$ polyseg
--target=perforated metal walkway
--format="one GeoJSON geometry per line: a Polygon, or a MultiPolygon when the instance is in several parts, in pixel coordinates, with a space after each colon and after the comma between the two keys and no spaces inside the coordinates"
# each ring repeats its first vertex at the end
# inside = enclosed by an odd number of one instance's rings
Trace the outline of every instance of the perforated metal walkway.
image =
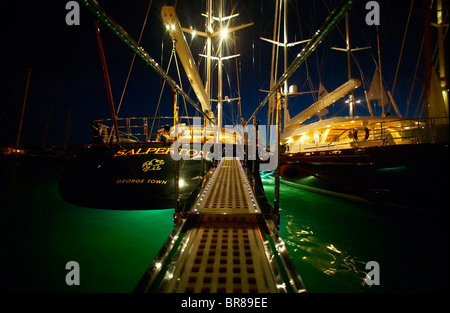
{"type": "Polygon", "coordinates": [[[139,291],[147,292],[184,293],[252,293],[299,292],[305,291],[302,282],[272,221],[265,219],[250,183],[239,160],[235,158],[224,158],[220,163],[205,186],[200,192],[189,213],[190,221],[176,227],[160,254],[141,281],[139,291]],[[165,272],[158,283],[155,277],[163,266],[165,260],[165,272]],[[290,287],[285,282],[289,281],[290,287]]]}
{"type": "Polygon", "coordinates": [[[241,213],[261,213],[260,209],[255,199],[253,192],[245,175],[240,162],[235,158],[223,158],[210,180],[200,194],[196,204],[192,209],[192,212],[205,213],[211,214],[224,213],[236,214],[241,213]]]}

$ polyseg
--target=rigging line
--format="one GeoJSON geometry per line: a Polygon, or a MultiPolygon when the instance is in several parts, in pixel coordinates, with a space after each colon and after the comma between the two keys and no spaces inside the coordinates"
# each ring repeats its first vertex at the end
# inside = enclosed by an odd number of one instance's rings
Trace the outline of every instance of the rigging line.
{"type": "MultiPolygon", "coordinates": [[[[283,0],[280,0],[280,4],[278,12],[279,16],[278,17],[277,36],[277,42],[280,42],[281,30],[281,26],[282,8],[283,0]]],[[[275,62],[274,83],[275,82],[277,81],[278,73],[278,62],[275,62]]],[[[277,45],[276,48],[276,61],[278,61],[279,57],[279,53],[280,49],[277,45]]]]}
{"type": "Polygon", "coordinates": [[[242,116],[241,111],[241,107],[240,103],[241,103],[240,84],[240,78],[239,80],[240,73],[238,65],[238,61],[237,59],[235,60],[236,70],[237,85],[238,91],[238,107],[239,105],[238,120],[242,116]]]}
{"type": "MultiPolygon", "coordinates": [[[[317,60],[318,71],[322,82],[322,74],[323,74],[326,62],[326,60],[328,57],[328,52],[329,54],[331,44],[329,42],[325,42],[322,50],[321,57],[321,63],[319,67],[319,60],[317,60]]],[[[315,2],[314,9],[317,15],[317,12],[318,8],[316,6],[316,2],[315,2]]],[[[314,21],[314,15],[311,15],[311,23],[315,22],[314,21]]],[[[319,52],[316,53],[316,58],[319,59],[319,52]]],[[[329,10],[328,8],[327,6],[327,10],[329,10]]]]}
{"type": "MultiPolygon", "coordinates": [[[[278,68],[279,50],[280,50],[278,46],[274,45],[273,46],[275,50],[275,54],[272,54],[272,62],[274,62],[274,68],[272,74],[271,84],[274,84],[277,80],[278,74],[278,68]]],[[[276,28],[276,41],[280,43],[280,35],[281,37],[280,31],[281,27],[282,7],[282,1],[284,0],[279,0],[279,6],[276,12],[277,12],[276,20],[274,22],[274,27],[276,22],[276,28]]],[[[271,114],[271,118],[270,125],[274,124],[275,115],[274,111],[275,107],[275,99],[273,99],[272,109],[271,114]]],[[[269,128],[267,128],[267,138],[269,138],[269,128]]],[[[269,89],[273,87],[272,85],[271,85],[269,89]]]]}
{"type": "MultiPolygon", "coordinates": [[[[409,107],[411,100],[415,84],[415,77],[417,77],[418,70],[421,63],[421,59],[423,51],[424,45],[424,38],[423,36],[421,46],[417,60],[414,74],[413,78],[414,77],[412,85],[410,91],[405,112],[405,116],[407,116],[409,109],[409,107]]],[[[417,104],[418,107],[420,102],[418,103],[417,104]]]]}
{"type": "MultiPolygon", "coordinates": [[[[347,104],[346,106],[344,102],[344,106],[343,104],[338,110],[333,113],[333,116],[340,116],[337,114],[339,114],[345,109],[347,109],[347,104]]],[[[336,107],[333,108],[336,109],[336,107]]]]}
{"type": "MultiPolygon", "coordinates": [[[[175,54],[175,41],[173,44],[174,48],[173,52],[175,56],[174,58],[177,71],[177,73],[181,89],[183,89],[183,85],[181,80],[181,76],[177,59],[177,56],[175,54]]],[[[183,98],[184,105],[185,109],[185,113],[187,117],[188,117],[188,112],[185,99],[183,98]]],[[[189,127],[190,125],[190,123],[189,118],[187,120],[188,122],[189,127]]]]}
{"type": "Polygon", "coordinates": [[[366,75],[365,75],[363,70],[360,64],[360,63],[356,57],[355,54],[351,53],[351,56],[359,71],[362,83],[363,90],[366,90],[366,75]]]}
{"type": "Polygon", "coordinates": [[[127,32],[104,11],[100,6],[96,0],[82,0],[83,3],[91,12],[95,16],[101,21],[136,54],[151,68],[172,87],[175,88],[179,95],[183,97],[198,111],[213,124],[215,124],[213,120],[199,107],[198,103],[194,102],[174,81],[170,76],[165,73],[155,60],[140,46],[135,41],[127,32]]]}
{"type": "MultiPolygon", "coordinates": [[[[306,73],[307,77],[306,81],[308,84],[311,91],[314,89],[314,85],[311,78],[309,70],[308,61],[308,60],[305,61],[306,73]]],[[[296,7],[297,19],[300,32],[300,38],[303,39],[304,37],[301,25],[301,21],[299,11],[298,4],[296,1],[296,7]]],[[[317,100],[317,98],[315,94],[314,93],[311,94],[312,96],[315,103],[317,100]]],[[[315,51],[316,58],[317,60],[317,51],[315,51]]],[[[320,72],[319,74],[319,81],[320,79],[320,72]]]]}
{"type": "Polygon", "coordinates": [[[243,127],[248,125],[249,121],[253,119],[266,104],[270,98],[274,96],[277,91],[288,78],[292,76],[303,63],[330,33],[342,19],[352,6],[356,0],[345,0],[328,16],[323,24],[316,32],[312,39],[307,44],[292,63],[259,105],[243,127]]]}
{"type": "MultiPolygon", "coordinates": [[[[424,108],[424,107],[423,103],[421,106],[424,96],[424,90],[422,89],[420,97],[417,103],[416,109],[415,112],[415,116],[422,116],[424,108]],[[419,109],[420,107],[420,113],[418,113],[419,109]]],[[[414,77],[417,77],[417,74],[421,59],[421,55],[423,51],[424,45],[424,38],[423,36],[422,43],[416,66],[414,77]]],[[[412,87],[410,91],[410,94],[408,99],[406,112],[405,115],[407,114],[411,100],[412,95],[413,87],[412,87]]],[[[435,47],[435,49],[433,53],[433,58],[434,58],[437,52],[437,47],[435,47]]],[[[415,85],[415,81],[414,79],[413,86],[414,86],[415,85]]],[[[449,29],[447,29],[446,34],[448,30],[449,29]]]]}
{"type": "Polygon", "coordinates": [[[415,116],[419,117],[422,116],[423,112],[423,111],[425,107],[424,105],[419,106],[419,103],[424,103],[424,89],[423,87],[419,98],[418,104],[417,107],[416,105],[415,116]],[[419,113],[419,109],[420,107],[420,111],[419,113]]]}
{"type": "MultiPolygon", "coordinates": [[[[228,68],[227,66],[224,66],[225,72],[227,79],[229,91],[228,90],[229,94],[229,97],[233,97],[232,92],[230,77],[229,73],[228,68]]],[[[231,111],[231,120],[234,125],[233,111],[231,111]]],[[[224,98],[223,100],[225,100],[224,98]]]]}
{"type": "MultiPolygon", "coordinates": [[[[439,52],[439,48],[437,43],[436,42],[435,47],[433,53],[433,57],[431,57],[435,60],[434,63],[436,68],[439,68],[438,63],[439,65],[439,57],[438,59],[437,55],[439,52]]],[[[446,25],[448,24],[447,17],[448,19],[448,14],[447,14],[444,19],[444,23],[442,24],[446,25]]],[[[444,41],[445,39],[448,31],[448,27],[444,27],[445,30],[444,35],[444,41]]]]}
{"type": "Polygon", "coordinates": [[[22,80],[18,86],[14,94],[8,103],[0,119],[0,122],[3,121],[4,118],[9,110],[9,109],[11,105],[15,99],[17,95],[22,88],[23,85],[28,75],[28,70],[27,73],[23,76],[22,80]]]}
{"type": "MultiPolygon", "coordinates": [[[[239,76],[240,75],[239,71],[238,62],[238,57],[236,57],[235,60],[236,80],[238,96],[239,99],[240,97],[239,76]]],[[[236,112],[236,116],[235,117],[233,102],[232,100],[230,103],[231,112],[232,116],[232,121],[233,125],[237,125],[238,119],[239,121],[238,112],[236,112]]],[[[233,33],[233,41],[235,44],[235,51],[238,51],[236,40],[236,35],[237,34],[233,33]]]]}
{"type": "MultiPolygon", "coordinates": [[[[269,89],[273,88],[272,84],[276,83],[278,75],[278,71],[279,47],[273,43],[272,56],[271,76],[269,89]]],[[[274,23],[274,32],[277,32],[273,35],[274,37],[276,33],[276,41],[280,43],[280,35],[282,11],[282,1],[284,0],[279,0],[279,4],[278,9],[275,4],[275,11],[276,11],[274,23]]],[[[271,99],[272,102],[268,109],[270,116],[270,125],[274,125],[275,113],[274,114],[275,107],[275,99],[271,99]]],[[[267,128],[267,141],[269,138],[269,128],[267,128]]]]}
{"type": "Polygon", "coordinates": [[[404,47],[409,26],[410,19],[412,14],[413,4],[414,6],[414,0],[411,0],[411,4],[409,12],[408,17],[406,24],[402,42],[399,58],[396,70],[394,77],[394,80],[392,90],[392,94],[393,96],[395,91],[398,75],[399,70],[401,62],[401,61],[403,54],[404,47]]]}
{"type": "MultiPolygon", "coordinates": [[[[322,74],[324,66],[325,61],[325,53],[326,49],[323,49],[322,55],[321,58],[321,62],[319,62],[319,51],[315,51],[316,61],[317,72],[318,74],[320,84],[322,81],[322,74]]],[[[311,6],[309,12],[310,13],[309,16],[311,23],[312,24],[314,14],[312,13],[311,6]]],[[[316,12],[316,3],[314,0],[313,9],[314,7],[314,12],[316,12]]]]}
{"type": "MultiPolygon", "coordinates": [[[[133,54],[133,55],[130,67],[127,76],[125,83],[120,100],[119,101],[117,112],[117,116],[119,113],[127,86],[130,78],[132,69],[134,65],[136,54],[133,54]]],[[[153,0],[150,0],[149,4],[143,24],[143,25],[137,42],[139,46],[143,35],[143,34],[148,17],[152,3],[153,0]]]]}
{"type": "MultiPolygon", "coordinates": [[[[163,92],[165,87],[166,82],[163,78],[163,84],[160,93],[159,98],[153,119],[151,128],[150,129],[150,133],[149,138],[151,138],[153,131],[154,126],[160,105],[162,97],[163,92]]],[[[174,53],[174,51],[172,51],[167,68],[166,73],[168,73],[172,60],[174,53]]],[[[158,122],[160,122],[159,120],[158,122]]]]}

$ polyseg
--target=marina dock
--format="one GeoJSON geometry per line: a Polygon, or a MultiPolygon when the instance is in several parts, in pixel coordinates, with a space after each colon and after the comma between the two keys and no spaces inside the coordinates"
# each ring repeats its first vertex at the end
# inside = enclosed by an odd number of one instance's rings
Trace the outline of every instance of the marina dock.
{"type": "Polygon", "coordinates": [[[177,217],[174,229],[159,254],[136,287],[135,292],[192,293],[265,293],[306,292],[300,276],[297,272],[283,241],[280,237],[266,201],[261,201],[261,189],[256,188],[255,178],[242,166],[242,162],[236,158],[223,158],[217,167],[211,170],[208,177],[190,209],[177,217]]]}

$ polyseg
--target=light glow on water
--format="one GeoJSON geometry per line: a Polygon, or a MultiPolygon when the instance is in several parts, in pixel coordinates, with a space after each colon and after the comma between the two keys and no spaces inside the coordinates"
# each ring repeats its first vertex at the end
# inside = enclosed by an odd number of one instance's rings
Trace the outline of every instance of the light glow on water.
{"type": "MultiPolygon", "coordinates": [[[[448,272],[444,265],[444,260],[448,261],[448,252],[443,252],[441,242],[448,244],[448,230],[441,230],[447,237],[439,236],[442,232],[430,227],[431,221],[436,222],[435,217],[425,214],[418,215],[399,211],[327,196],[280,184],[280,201],[281,213],[280,233],[309,292],[352,292],[390,292],[423,290],[425,284],[431,277],[439,282],[436,287],[440,285],[443,273],[448,272]],[[365,264],[373,260],[380,264],[382,281],[380,285],[369,285],[365,282],[369,274],[365,264]],[[443,258],[427,258],[431,246],[436,247],[443,258]],[[435,276],[430,276],[427,270],[423,269],[424,264],[435,264],[435,276]],[[435,233],[437,237],[429,237],[430,233],[435,233]],[[418,242],[427,243],[421,246],[418,242]],[[411,272],[415,273],[412,278],[411,272]]],[[[267,197],[273,204],[274,190],[273,179],[266,177],[263,181],[267,197]]]]}
{"type": "MultiPolygon", "coordinates": [[[[3,215],[0,221],[0,241],[3,251],[0,267],[4,274],[2,288],[9,292],[131,292],[153,260],[173,229],[173,210],[139,211],[111,211],[77,207],[64,202],[59,195],[57,185],[63,165],[46,162],[31,161],[17,166],[0,162],[2,176],[0,194],[3,215]],[[64,278],[67,272],[64,267],[68,261],[76,261],[80,264],[81,286],[66,286],[64,278]]],[[[427,292],[448,290],[448,244],[448,216],[437,216],[423,212],[407,212],[377,207],[323,195],[281,184],[280,189],[280,233],[308,291],[313,293],[348,292],[427,292]],[[371,286],[365,283],[368,272],[365,267],[369,261],[378,261],[381,271],[381,284],[371,286]]],[[[273,179],[266,177],[263,181],[268,200],[273,202],[273,179]]]]}

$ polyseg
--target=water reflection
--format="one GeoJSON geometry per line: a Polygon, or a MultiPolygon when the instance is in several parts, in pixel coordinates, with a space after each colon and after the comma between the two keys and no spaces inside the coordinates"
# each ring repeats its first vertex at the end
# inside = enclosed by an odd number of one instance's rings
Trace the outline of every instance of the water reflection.
{"type": "Polygon", "coordinates": [[[365,279],[367,274],[365,267],[367,261],[362,261],[347,252],[344,247],[337,246],[338,244],[327,241],[321,235],[319,231],[315,231],[312,227],[303,223],[302,220],[292,214],[285,214],[287,234],[285,240],[289,250],[295,262],[308,264],[331,279],[339,281],[343,286],[341,291],[363,291],[366,285],[365,279]]]}

